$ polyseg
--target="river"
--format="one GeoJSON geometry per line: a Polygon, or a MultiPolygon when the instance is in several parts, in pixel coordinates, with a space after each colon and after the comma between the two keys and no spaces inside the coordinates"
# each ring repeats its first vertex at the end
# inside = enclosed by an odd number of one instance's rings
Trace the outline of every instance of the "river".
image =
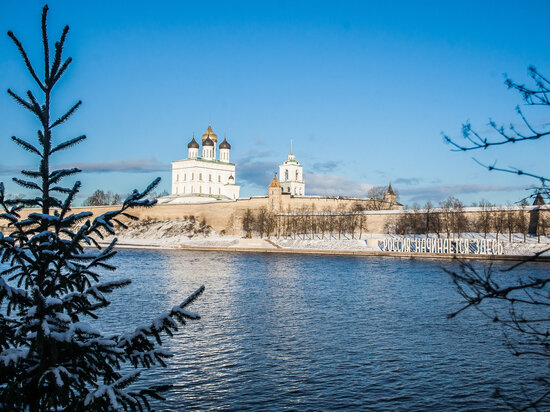
{"type": "MultiPolygon", "coordinates": [[[[449,260],[438,261],[386,258],[143,250],[121,250],[112,261],[118,266],[118,271],[105,277],[129,277],[134,283],[111,294],[112,305],[101,312],[101,327],[107,331],[129,331],[182,301],[189,294],[204,283],[206,290],[191,307],[203,317],[181,328],[175,336],[164,341],[174,355],[167,368],[158,368],[144,374],[141,381],[175,385],[164,402],[154,403],[158,410],[211,409],[233,410],[254,409],[333,410],[339,408],[382,410],[494,410],[505,406],[491,396],[498,385],[515,400],[521,395],[520,384],[525,382],[527,390],[536,389],[529,381],[535,376],[549,373],[546,362],[513,357],[504,345],[501,328],[491,323],[476,310],[469,310],[452,320],[445,316],[460,306],[460,299],[449,277],[440,266],[457,264],[449,260]]],[[[525,266],[521,271],[548,269],[549,265],[525,266]]]]}

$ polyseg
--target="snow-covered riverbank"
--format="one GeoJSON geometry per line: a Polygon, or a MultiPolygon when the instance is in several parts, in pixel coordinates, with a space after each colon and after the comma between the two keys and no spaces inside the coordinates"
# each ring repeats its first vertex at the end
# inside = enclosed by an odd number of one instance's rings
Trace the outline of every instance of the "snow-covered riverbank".
{"type": "MultiPolygon", "coordinates": [[[[152,221],[130,222],[128,229],[121,229],[117,231],[118,244],[124,247],[173,248],[192,247],[220,249],[271,249],[275,248],[291,251],[308,251],[381,252],[377,243],[387,237],[401,237],[394,235],[374,234],[362,235],[361,239],[347,235],[342,236],[334,235],[299,235],[295,237],[272,237],[261,239],[251,242],[240,237],[219,234],[215,232],[208,226],[194,220],[152,221]]],[[[529,236],[524,240],[523,235],[515,234],[510,241],[507,235],[498,237],[498,241],[503,245],[503,255],[528,256],[550,247],[550,237],[541,237],[529,236]]],[[[460,238],[473,240],[484,239],[483,235],[475,233],[461,234],[460,238]]],[[[496,234],[488,234],[486,239],[496,239],[496,234]]],[[[550,251],[545,251],[543,255],[550,256],[550,251]]],[[[110,241],[113,237],[108,237],[105,241],[110,241]]]]}
{"type": "MultiPolygon", "coordinates": [[[[230,236],[220,235],[213,231],[209,226],[201,224],[198,220],[184,220],[160,221],[155,220],[130,222],[127,229],[121,228],[117,228],[117,234],[118,244],[122,246],[150,247],[157,248],[179,248],[183,246],[223,248],[226,247],[235,247],[239,242],[240,236],[230,236]]],[[[110,236],[105,238],[104,242],[110,242],[114,237],[110,236]]]]}

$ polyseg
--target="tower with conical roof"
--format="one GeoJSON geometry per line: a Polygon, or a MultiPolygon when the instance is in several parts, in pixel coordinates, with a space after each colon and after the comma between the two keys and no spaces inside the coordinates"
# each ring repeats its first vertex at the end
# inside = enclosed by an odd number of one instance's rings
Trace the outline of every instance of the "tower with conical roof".
{"type": "Polygon", "coordinates": [[[383,200],[388,203],[393,205],[394,204],[397,202],[397,196],[394,191],[391,185],[391,183],[389,183],[388,187],[384,195],[383,200]]]}
{"type": "Polygon", "coordinates": [[[279,167],[279,180],[283,193],[298,196],[305,196],[305,183],[303,177],[303,167],[295,158],[293,151],[293,143],[291,137],[290,142],[290,153],[286,161],[283,162],[279,167]]]}
{"type": "Polygon", "coordinates": [[[281,186],[277,178],[276,172],[268,188],[268,194],[269,208],[273,211],[279,211],[281,208],[281,199],[282,191],[281,186]]]}
{"type": "Polygon", "coordinates": [[[533,206],[540,206],[545,205],[545,202],[540,190],[539,189],[533,203],[533,206]]]}

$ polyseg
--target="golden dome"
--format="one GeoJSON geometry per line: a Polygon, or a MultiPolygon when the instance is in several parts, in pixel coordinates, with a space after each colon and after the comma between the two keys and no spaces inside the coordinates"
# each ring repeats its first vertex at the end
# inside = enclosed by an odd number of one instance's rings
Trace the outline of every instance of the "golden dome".
{"type": "Polygon", "coordinates": [[[215,144],[218,141],[217,136],[212,130],[210,122],[208,128],[204,134],[202,136],[202,142],[203,142],[208,138],[210,138],[215,144]]]}

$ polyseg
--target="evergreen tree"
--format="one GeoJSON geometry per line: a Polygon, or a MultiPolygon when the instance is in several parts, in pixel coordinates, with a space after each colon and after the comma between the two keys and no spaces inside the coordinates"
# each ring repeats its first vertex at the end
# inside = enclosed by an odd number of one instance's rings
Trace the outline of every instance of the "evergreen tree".
{"type": "Polygon", "coordinates": [[[160,348],[162,332],[169,335],[188,319],[198,319],[197,315],[185,309],[205,288],[200,288],[179,305],[154,320],[150,325],[140,326],[132,332],[121,335],[107,335],[91,327],[85,320],[97,318],[96,311],[109,305],[107,294],[131,282],[123,279],[100,283],[100,271],[116,269],[107,261],[114,256],[116,239],[103,250],[96,241],[106,233],[115,234],[115,223],[122,225],[121,218],[133,218],[129,210],[135,207],[149,207],[156,203],[147,198],[160,180],[155,180],[142,192],[134,190],[122,204],[119,210],[111,211],[92,219],[92,212],[71,213],[71,205],[80,187],[80,181],[69,188],[59,185],[62,179],[80,173],[78,169],[51,170],[50,165],[52,155],[82,142],[85,135],[57,143],[51,134],[55,127],[67,121],[81,105],[80,100],[63,115],[51,122],[51,93],[71,63],[71,57],[63,61],[62,54],[69,27],[65,27],[50,57],[46,23],[48,7],[44,6],[42,17],[42,36],[44,52],[44,77],[39,77],[20,42],[12,32],[8,33],[21,55],[29,72],[43,95],[43,103],[29,90],[24,97],[8,89],[11,97],[37,117],[42,128],[38,131],[38,145],[14,136],[13,141],[39,158],[38,170],[23,170],[24,179],[14,178],[15,183],[39,193],[36,197],[21,199],[8,199],[0,183],[0,218],[9,221],[9,233],[0,233],[0,337],[0,410],[101,410],[149,408],[148,398],[162,399],[160,394],[167,386],[151,386],[135,390],[140,369],[164,364],[170,353],[160,348]],[[24,206],[40,208],[24,218],[22,211],[24,206]],[[123,365],[131,365],[137,369],[133,373],[121,374],[123,365]]]}

